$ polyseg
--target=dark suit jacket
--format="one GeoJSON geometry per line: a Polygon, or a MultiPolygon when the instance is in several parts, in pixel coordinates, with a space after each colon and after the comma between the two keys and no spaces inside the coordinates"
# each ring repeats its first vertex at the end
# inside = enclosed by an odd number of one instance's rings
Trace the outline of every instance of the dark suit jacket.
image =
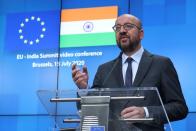
{"type": "MultiPolygon", "coordinates": [[[[158,90],[161,96],[162,100],[170,121],[178,120],[185,118],[188,112],[188,108],[187,107],[182,93],[181,88],[177,74],[173,64],[169,58],[152,54],[145,50],[142,56],[133,84],[133,86],[138,87],[157,87],[158,90]]],[[[100,65],[95,76],[93,84],[93,88],[107,88],[124,87],[122,72],[122,58],[121,60],[122,52],[117,58],[111,61],[104,64],[100,65]]],[[[155,118],[155,121],[147,124],[135,123],[136,126],[145,131],[155,131],[153,130],[159,131],[164,130],[163,125],[167,120],[164,114],[163,110],[160,105],[160,101],[155,98],[151,95],[148,94],[148,98],[145,102],[146,104],[143,103],[148,109],[150,116],[151,117],[155,118]]],[[[122,109],[119,102],[111,107],[119,113],[120,113],[122,109]]],[[[141,103],[137,105],[138,107],[141,103]]]]}

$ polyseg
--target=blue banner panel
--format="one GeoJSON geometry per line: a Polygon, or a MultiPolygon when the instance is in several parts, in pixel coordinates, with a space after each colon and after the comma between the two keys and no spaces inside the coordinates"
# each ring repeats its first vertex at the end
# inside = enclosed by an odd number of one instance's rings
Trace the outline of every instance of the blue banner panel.
{"type": "Polygon", "coordinates": [[[32,12],[16,13],[8,14],[7,16],[6,37],[5,50],[9,51],[28,50],[34,50],[53,49],[57,49],[58,47],[59,32],[59,28],[55,28],[53,27],[58,27],[60,22],[60,12],[58,11],[44,11],[42,12],[32,12]]]}

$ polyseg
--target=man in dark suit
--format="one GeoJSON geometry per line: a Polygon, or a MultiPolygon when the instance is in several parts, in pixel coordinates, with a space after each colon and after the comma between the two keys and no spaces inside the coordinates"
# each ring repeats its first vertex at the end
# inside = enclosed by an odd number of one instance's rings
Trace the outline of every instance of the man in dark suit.
{"type": "MultiPolygon", "coordinates": [[[[152,54],[143,48],[141,44],[144,34],[141,21],[137,17],[127,14],[125,14],[118,17],[115,24],[113,28],[116,34],[116,39],[118,47],[123,51],[120,54],[117,58],[111,61],[104,64],[100,65],[95,76],[92,88],[103,88],[126,87],[132,86],[135,87],[157,87],[163,102],[166,111],[168,115],[169,121],[179,120],[185,118],[188,112],[187,106],[183,96],[178,76],[173,64],[169,58],[152,54]],[[129,64],[127,58],[131,59],[129,64]],[[132,80],[128,81],[127,77],[132,80]],[[131,69],[131,73],[127,71],[131,69]]],[[[163,124],[167,122],[167,118],[165,117],[163,109],[161,107],[159,102],[157,102],[151,97],[153,99],[147,100],[148,104],[144,107],[139,106],[134,106],[130,104],[123,109],[118,113],[124,118],[138,118],[153,117],[157,121],[147,124],[142,124],[134,123],[138,128],[145,131],[151,131],[155,130],[158,131],[164,130],[163,124]],[[155,106],[147,106],[151,104],[155,106]]],[[[77,65],[72,65],[72,76],[74,81],[78,87],[82,89],[87,88],[88,84],[88,74],[87,67],[83,67],[82,71],[75,66],[77,65]]],[[[112,108],[119,108],[115,106],[112,108]]]]}

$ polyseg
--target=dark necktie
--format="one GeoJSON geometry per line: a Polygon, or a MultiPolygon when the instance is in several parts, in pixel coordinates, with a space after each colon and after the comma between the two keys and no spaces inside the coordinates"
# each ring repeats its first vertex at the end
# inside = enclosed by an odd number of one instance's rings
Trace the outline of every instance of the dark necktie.
{"type": "Polygon", "coordinates": [[[126,61],[128,64],[128,65],[125,78],[125,86],[127,87],[131,87],[132,85],[132,63],[133,59],[129,57],[126,59],[126,61]]]}

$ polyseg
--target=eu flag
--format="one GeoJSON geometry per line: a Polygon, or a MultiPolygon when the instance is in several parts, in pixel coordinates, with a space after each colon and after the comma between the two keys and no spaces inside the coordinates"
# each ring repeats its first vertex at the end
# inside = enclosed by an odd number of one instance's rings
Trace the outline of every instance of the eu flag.
{"type": "Polygon", "coordinates": [[[60,12],[58,11],[43,11],[41,12],[35,12],[15,13],[9,14],[7,15],[6,24],[6,36],[5,47],[7,51],[18,51],[27,50],[25,51],[32,50],[41,50],[54,49],[58,49],[59,45],[59,39],[60,19],[60,12]]]}
{"type": "Polygon", "coordinates": [[[90,129],[90,131],[105,131],[105,127],[103,126],[91,126],[90,129]]]}

